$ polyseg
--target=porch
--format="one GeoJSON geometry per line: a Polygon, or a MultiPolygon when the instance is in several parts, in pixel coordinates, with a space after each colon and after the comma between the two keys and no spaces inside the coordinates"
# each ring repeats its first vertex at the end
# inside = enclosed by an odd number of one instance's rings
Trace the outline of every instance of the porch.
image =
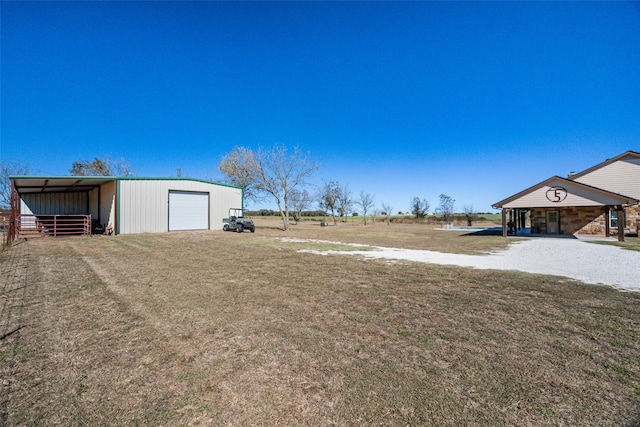
{"type": "Polygon", "coordinates": [[[528,212],[531,235],[566,235],[587,234],[608,236],[616,233],[619,241],[624,241],[625,231],[625,211],[638,204],[639,200],[570,180],[555,176],[493,205],[494,208],[502,210],[503,237],[517,233],[525,222],[525,216],[528,212]]]}

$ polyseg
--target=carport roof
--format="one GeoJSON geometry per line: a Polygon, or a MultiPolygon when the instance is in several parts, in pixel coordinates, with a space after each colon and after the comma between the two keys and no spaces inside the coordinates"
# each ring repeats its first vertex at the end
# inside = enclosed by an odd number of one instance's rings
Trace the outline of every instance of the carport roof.
{"type": "Polygon", "coordinates": [[[85,192],[97,187],[106,182],[115,181],[118,177],[108,176],[75,176],[53,177],[31,176],[12,176],[10,178],[19,194],[30,193],[72,192],[85,192]]]}
{"type": "Polygon", "coordinates": [[[136,180],[151,180],[162,181],[166,180],[179,181],[193,181],[206,183],[216,185],[241,189],[239,186],[194,178],[184,177],[149,177],[127,176],[9,176],[19,194],[32,193],[78,192],[84,192],[89,191],[109,181],[136,180]]]}
{"type": "Polygon", "coordinates": [[[557,176],[554,176],[499,202],[492,205],[493,209],[504,208],[531,208],[569,206],[595,206],[618,205],[632,205],[639,202],[637,199],[557,176]],[[563,200],[556,200],[547,196],[547,192],[556,188],[564,191],[563,200]]]}

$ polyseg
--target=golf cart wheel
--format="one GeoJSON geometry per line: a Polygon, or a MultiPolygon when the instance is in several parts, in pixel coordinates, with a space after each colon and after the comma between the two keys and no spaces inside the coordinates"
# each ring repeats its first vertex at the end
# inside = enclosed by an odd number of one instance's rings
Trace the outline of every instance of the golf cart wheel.
{"type": "Polygon", "coordinates": [[[243,224],[237,224],[236,226],[236,230],[238,233],[243,232],[244,227],[243,224]]]}
{"type": "Polygon", "coordinates": [[[255,231],[255,226],[251,227],[250,231],[252,232],[250,233],[254,233],[255,231]]]}
{"type": "Polygon", "coordinates": [[[227,224],[226,223],[223,227],[223,231],[229,231],[229,225],[227,224]]]}

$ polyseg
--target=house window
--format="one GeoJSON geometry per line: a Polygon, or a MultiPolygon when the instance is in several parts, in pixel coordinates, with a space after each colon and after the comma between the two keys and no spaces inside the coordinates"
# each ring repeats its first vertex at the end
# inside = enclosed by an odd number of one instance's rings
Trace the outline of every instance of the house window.
{"type": "Polygon", "coordinates": [[[617,228],[618,224],[617,213],[617,211],[611,211],[610,216],[610,227],[613,228],[617,228]]]}
{"type": "Polygon", "coordinates": [[[618,227],[618,211],[615,210],[611,210],[610,213],[610,228],[613,229],[617,229],[618,227]]]}

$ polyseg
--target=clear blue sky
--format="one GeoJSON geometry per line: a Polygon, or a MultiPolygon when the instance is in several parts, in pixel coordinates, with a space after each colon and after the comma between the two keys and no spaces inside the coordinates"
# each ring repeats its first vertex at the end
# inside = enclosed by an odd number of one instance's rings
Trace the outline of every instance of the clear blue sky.
{"type": "Polygon", "coordinates": [[[218,180],[223,178],[217,167],[220,158],[235,145],[270,148],[275,142],[308,150],[325,165],[311,178],[312,183],[334,180],[347,185],[355,196],[363,190],[392,205],[395,211],[407,211],[413,195],[423,197],[435,208],[442,192],[456,199],[456,211],[471,203],[477,211],[491,211],[490,205],[549,177],[579,171],[628,150],[640,151],[640,3],[624,2],[21,2],[1,1],[1,160],[26,162],[33,174],[66,175],[75,159],[126,158],[137,176],[173,176],[180,167],[184,176],[218,180]]]}

